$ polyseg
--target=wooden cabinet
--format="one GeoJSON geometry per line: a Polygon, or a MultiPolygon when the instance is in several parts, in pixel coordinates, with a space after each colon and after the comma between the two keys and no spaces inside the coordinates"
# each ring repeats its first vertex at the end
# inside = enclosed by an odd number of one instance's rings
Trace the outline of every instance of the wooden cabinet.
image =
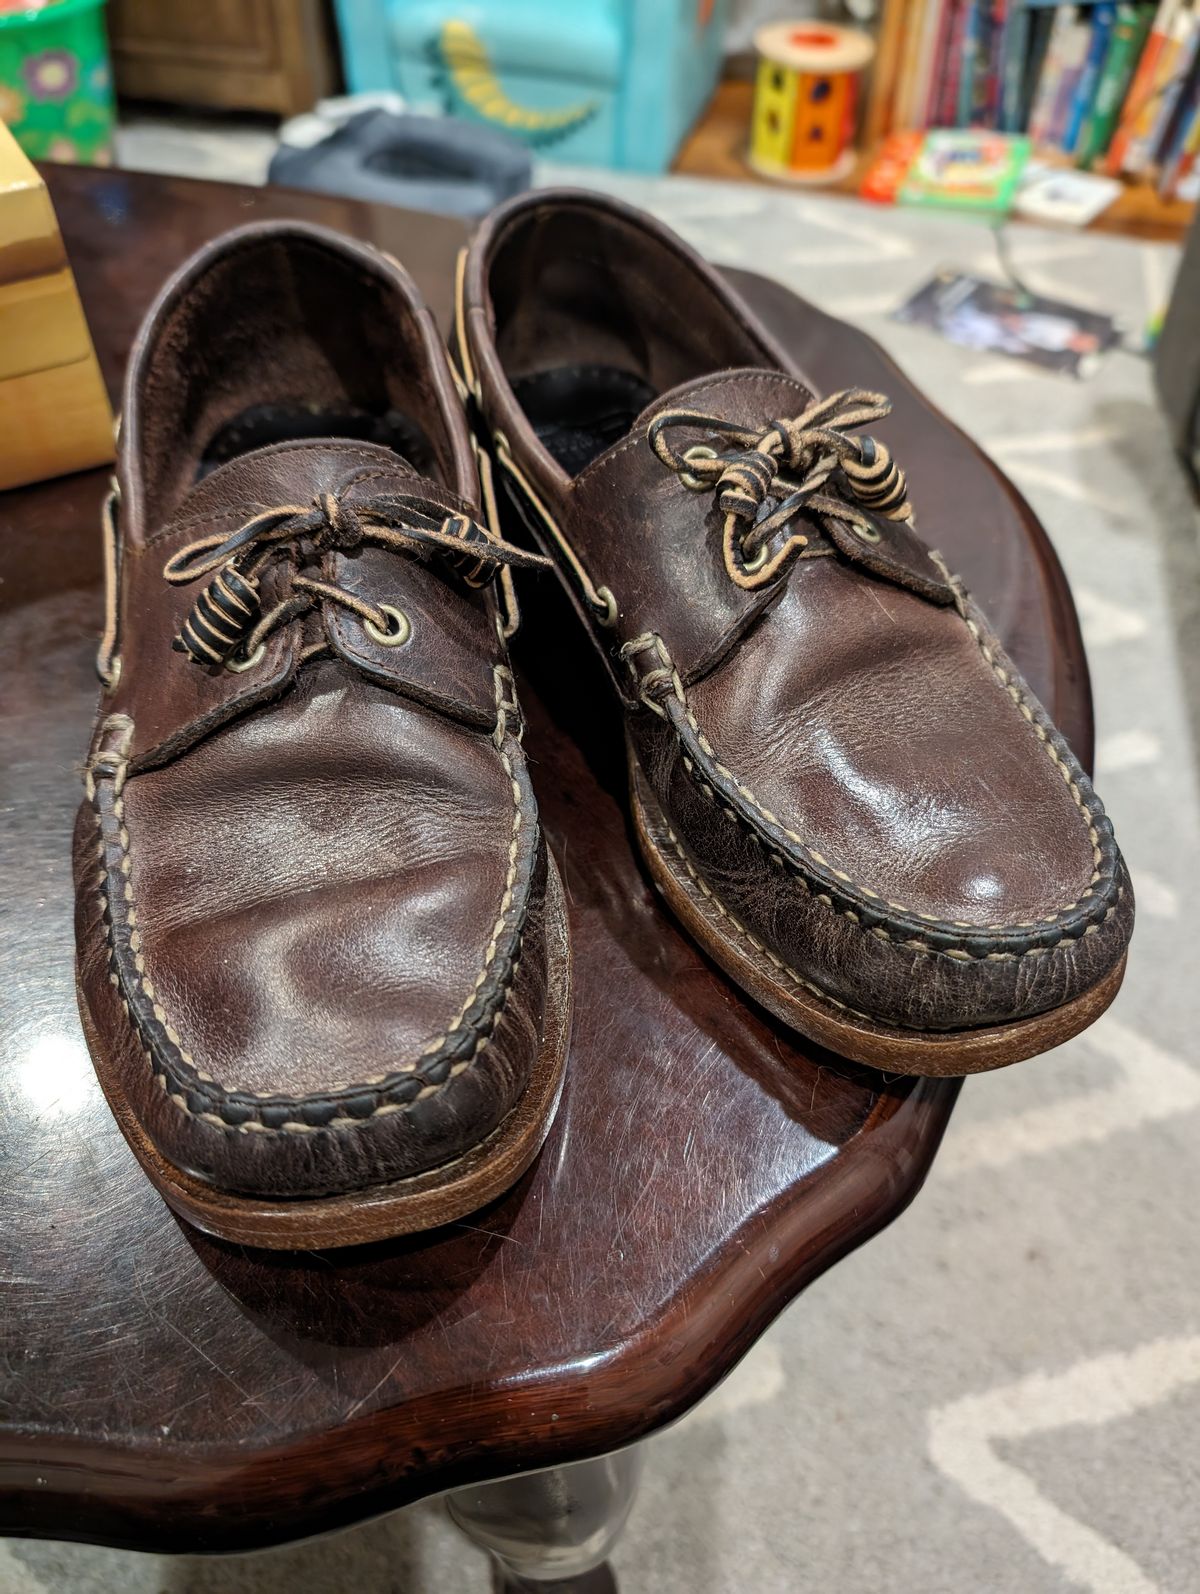
{"type": "Polygon", "coordinates": [[[118,92],[129,97],[216,108],[261,110],[288,116],[306,109],[337,85],[339,70],[333,31],[325,0],[187,0],[110,0],[109,29],[118,92]]]}

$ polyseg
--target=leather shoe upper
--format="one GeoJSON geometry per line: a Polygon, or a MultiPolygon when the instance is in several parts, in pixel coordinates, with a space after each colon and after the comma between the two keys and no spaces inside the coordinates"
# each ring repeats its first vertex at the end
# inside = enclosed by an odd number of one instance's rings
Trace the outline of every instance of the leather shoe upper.
{"type": "Polygon", "coordinates": [[[631,748],[673,832],[682,862],[789,977],[869,1020],[934,1032],[996,1024],[1046,1011],[1081,994],[1120,963],[1132,928],[1133,893],[1108,820],[1088,778],[954,575],[920,537],[921,505],[909,502],[902,463],[886,451],[886,399],[854,389],[819,400],[738,295],[666,228],[614,201],[563,191],[518,199],[490,218],[471,247],[459,298],[464,367],[516,504],[559,567],[625,705],[631,748]],[[542,403],[552,385],[573,395],[555,422],[542,403]]]}
{"type": "Polygon", "coordinates": [[[550,970],[542,922],[547,862],[524,758],[496,575],[529,559],[479,527],[474,456],[437,331],[404,272],[375,252],[311,227],[246,228],[208,248],[169,284],[144,325],[128,371],[113,555],[118,578],[101,705],[76,834],[80,976],[105,1089],[171,1163],[229,1192],[308,1197],[388,1183],[446,1164],[484,1140],[519,1102],[538,1051],[550,970]]]}

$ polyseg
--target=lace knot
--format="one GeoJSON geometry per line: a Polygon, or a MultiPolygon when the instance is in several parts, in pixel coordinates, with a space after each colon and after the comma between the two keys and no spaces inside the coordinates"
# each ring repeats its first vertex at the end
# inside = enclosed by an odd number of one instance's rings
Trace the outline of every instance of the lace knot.
{"type": "Polygon", "coordinates": [[[323,492],[314,499],[314,507],[319,511],[322,522],[315,539],[319,546],[349,553],[358,549],[364,538],[364,529],[355,509],[337,495],[330,492],[323,492]]]}
{"type": "Polygon", "coordinates": [[[758,431],[711,415],[680,411],[661,411],[651,422],[646,436],[654,453],[692,489],[715,488],[717,505],[724,518],[723,551],[727,572],[737,585],[751,589],[767,582],[808,544],[808,536],[790,524],[803,509],[820,525],[836,519],[859,529],[865,540],[879,540],[867,516],[872,514],[910,523],[912,518],[905,477],[885,446],[873,438],[849,436],[853,429],[886,417],[891,407],[885,396],[853,388],[815,402],[795,419],[776,419],[758,431]],[[707,445],[696,444],[680,453],[668,441],[672,428],[702,428],[733,445],[731,452],[720,454],[707,445]],[[784,529],[788,533],[780,546],[770,549],[771,540],[784,529]]]}
{"type": "Polygon", "coordinates": [[[727,462],[717,482],[718,505],[722,512],[753,520],[766,498],[778,472],[778,461],[770,454],[754,450],[738,454],[727,462]]]}
{"type": "Polygon", "coordinates": [[[168,558],[163,571],[166,581],[179,586],[209,575],[214,576],[192,606],[172,645],[201,666],[241,668],[234,658],[253,658],[272,631],[322,604],[338,604],[378,631],[388,631],[388,614],[378,605],[333,582],[287,567],[277,603],[263,614],[258,581],[269,560],[288,549],[301,565],[324,551],[351,553],[367,543],[396,553],[443,557],[470,586],[481,587],[512,566],[544,567],[549,560],[508,543],[461,511],[449,512],[418,492],[374,495],[350,504],[343,495],[327,491],[317,494],[309,505],[284,505],[255,514],[231,534],[199,537],[168,558]]]}

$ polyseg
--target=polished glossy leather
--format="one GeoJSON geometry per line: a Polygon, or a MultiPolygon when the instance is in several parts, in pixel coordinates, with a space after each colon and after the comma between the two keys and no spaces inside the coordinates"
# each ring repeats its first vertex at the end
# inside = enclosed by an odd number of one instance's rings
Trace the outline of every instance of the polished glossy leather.
{"type": "MultiPolygon", "coordinates": [[[[1109,822],[1085,774],[965,590],[929,547],[958,520],[988,508],[987,536],[1017,513],[1013,496],[996,500],[993,469],[934,414],[897,449],[923,539],[902,523],[868,515],[871,543],[855,536],[851,521],[799,511],[792,521],[809,539],[797,558],[763,586],[735,586],[721,556],[721,520],[711,491],[692,491],[647,444],[650,422],[665,412],[708,414],[757,432],[806,410],[816,387],[731,287],[665,228],[612,199],[546,190],[506,204],[483,225],[467,258],[463,294],[464,362],[517,503],[544,549],[553,555],[625,706],[632,753],[677,839],[683,863],[728,923],[743,926],[783,972],[858,1019],[927,1033],[983,1028],[1044,1013],[1088,993],[1120,965],[1132,927],[1133,895],[1109,822]],[[616,365],[657,394],[623,437],[572,473],[544,448],[514,390],[557,363],[578,369],[616,365]]],[[[722,441],[699,421],[683,424],[677,448],[722,441]]]]}
{"type": "Polygon", "coordinates": [[[520,1102],[540,1047],[549,981],[566,977],[550,959],[543,920],[546,862],[495,594],[468,586],[440,551],[358,543],[366,506],[389,497],[463,524],[478,512],[474,458],[438,331],[409,278],[385,256],[321,230],[266,224],[230,235],[205,250],[165,287],[137,339],[126,378],[120,451],[118,679],[101,701],[75,837],[79,974],[101,1080],[123,1122],[127,1112],[167,1164],[224,1192],[296,1199],[367,1190],[450,1164],[489,1136],[520,1102]],[[311,505],[353,528],[348,540],[281,544],[257,578],[264,608],[294,597],[300,570],[369,604],[391,604],[412,627],[407,643],[391,647],[338,601],[320,597],[266,637],[262,658],[235,672],[194,662],[174,644],[207,578],[170,585],[163,569],[198,537],[226,538],[266,509],[311,505]],[[398,416],[419,444],[421,472],[384,446],[326,438],[279,442],[208,465],[212,439],[265,407],[274,415],[398,416]]]}

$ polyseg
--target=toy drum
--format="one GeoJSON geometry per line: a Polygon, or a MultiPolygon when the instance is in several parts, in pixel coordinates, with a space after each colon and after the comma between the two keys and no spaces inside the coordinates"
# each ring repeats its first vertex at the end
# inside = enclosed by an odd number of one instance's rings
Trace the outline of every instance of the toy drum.
{"type": "Polygon", "coordinates": [[[828,24],[778,22],[759,27],[754,37],[758,65],[749,163],[762,175],[800,182],[827,182],[843,177],[854,163],[853,143],[857,105],[858,75],[875,54],[873,40],[857,30],[828,24]]]}

